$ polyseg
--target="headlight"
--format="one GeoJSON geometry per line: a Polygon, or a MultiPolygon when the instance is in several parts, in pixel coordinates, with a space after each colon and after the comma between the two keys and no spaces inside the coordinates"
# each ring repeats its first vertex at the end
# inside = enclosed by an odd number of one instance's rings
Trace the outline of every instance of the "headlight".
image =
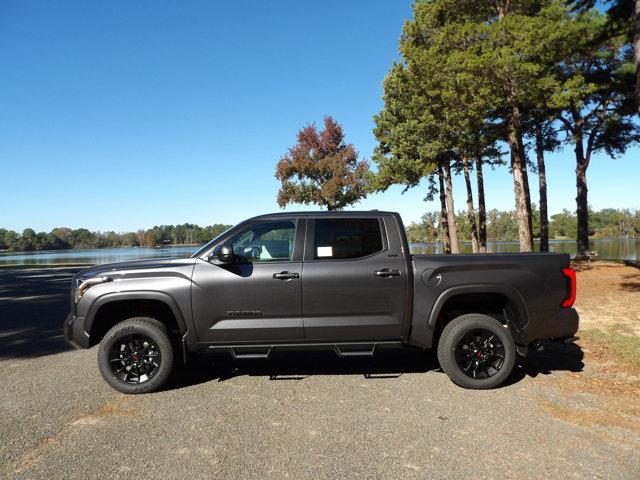
{"type": "Polygon", "coordinates": [[[77,304],[87,290],[93,286],[98,284],[112,281],[112,278],[105,276],[101,276],[97,277],[93,277],[88,279],[84,279],[80,278],[75,280],[75,287],[74,300],[76,304],[77,304]]]}

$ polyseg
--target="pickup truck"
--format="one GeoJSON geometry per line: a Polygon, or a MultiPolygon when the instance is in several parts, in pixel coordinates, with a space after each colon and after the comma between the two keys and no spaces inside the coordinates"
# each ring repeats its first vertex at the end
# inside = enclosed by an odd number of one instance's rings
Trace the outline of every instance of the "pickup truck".
{"type": "Polygon", "coordinates": [[[175,366],[186,362],[189,355],[204,351],[222,352],[237,358],[265,359],[276,349],[332,349],[341,357],[374,356],[376,349],[391,346],[436,350],[441,369],[459,386],[475,389],[497,388],[509,377],[518,355],[525,356],[530,346],[544,339],[570,340],[578,329],[578,313],[572,308],[576,293],[576,279],[567,254],[542,253],[453,255],[411,255],[402,221],[398,213],[377,211],[355,212],[311,212],[267,214],[246,220],[210,241],[189,258],[144,260],[95,266],[77,273],[72,280],[71,312],[63,324],[66,338],[76,347],[89,348],[97,344],[98,367],[106,382],[119,391],[132,394],[155,391],[164,385],[175,366]]]}

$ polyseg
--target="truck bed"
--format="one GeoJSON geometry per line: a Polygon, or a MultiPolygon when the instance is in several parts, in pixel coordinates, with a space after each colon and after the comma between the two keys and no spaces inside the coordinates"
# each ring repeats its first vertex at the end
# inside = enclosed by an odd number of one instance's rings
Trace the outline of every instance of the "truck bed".
{"type": "Polygon", "coordinates": [[[412,255],[413,270],[414,298],[410,342],[422,346],[431,346],[438,322],[465,311],[466,306],[472,304],[475,311],[486,309],[486,313],[503,316],[509,320],[517,343],[524,346],[540,338],[559,338],[573,335],[577,329],[578,319],[577,313],[571,308],[563,308],[562,304],[567,296],[568,282],[563,270],[570,266],[569,254],[547,253],[521,253],[515,254],[431,255],[412,255]]]}

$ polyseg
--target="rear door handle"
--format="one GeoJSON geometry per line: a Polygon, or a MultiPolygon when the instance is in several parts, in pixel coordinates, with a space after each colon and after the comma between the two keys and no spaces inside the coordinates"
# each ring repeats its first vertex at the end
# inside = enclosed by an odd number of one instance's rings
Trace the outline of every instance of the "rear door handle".
{"type": "Polygon", "coordinates": [[[386,268],[384,269],[375,271],[374,274],[375,276],[384,277],[400,276],[400,271],[398,270],[391,270],[386,268]]]}
{"type": "Polygon", "coordinates": [[[273,278],[276,279],[285,280],[290,279],[299,278],[299,274],[294,272],[284,271],[283,272],[275,273],[273,274],[273,278]]]}

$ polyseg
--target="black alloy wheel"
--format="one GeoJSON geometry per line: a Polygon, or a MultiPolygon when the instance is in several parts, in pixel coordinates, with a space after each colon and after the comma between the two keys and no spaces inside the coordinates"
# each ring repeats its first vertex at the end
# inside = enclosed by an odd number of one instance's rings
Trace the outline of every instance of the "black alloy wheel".
{"type": "Polygon", "coordinates": [[[111,368],[115,376],[124,382],[132,384],[141,384],[151,379],[157,372],[160,367],[161,360],[161,356],[160,352],[151,338],[141,334],[125,334],[120,339],[116,339],[110,351],[109,360],[111,368]]]}
{"type": "Polygon", "coordinates": [[[487,379],[497,374],[504,364],[505,356],[505,349],[499,337],[494,333],[485,329],[478,328],[470,331],[463,336],[458,342],[455,351],[455,356],[458,367],[468,376],[475,379],[487,379]]]}
{"type": "Polygon", "coordinates": [[[176,356],[176,347],[172,342],[169,332],[165,324],[156,319],[148,317],[133,317],[116,324],[107,332],[100,342],[98,350],[98,366],[103,377],[110,386],[123,393],[132,394],[148,393],[158,390],[164,386],[171,374],[176,356]]]}
{"type": "Polygon", "coordinates": [[[437,354],[440,365],[442,369],[454,383],[465,388],[476,389],[486,389],[498,387],[505,382],[513,370],[517,354],[515,342],[509,326],[500,319],[481,314],[472,313],[460,315],[449,322],[444,328],[438,342],[437,354]]]}

